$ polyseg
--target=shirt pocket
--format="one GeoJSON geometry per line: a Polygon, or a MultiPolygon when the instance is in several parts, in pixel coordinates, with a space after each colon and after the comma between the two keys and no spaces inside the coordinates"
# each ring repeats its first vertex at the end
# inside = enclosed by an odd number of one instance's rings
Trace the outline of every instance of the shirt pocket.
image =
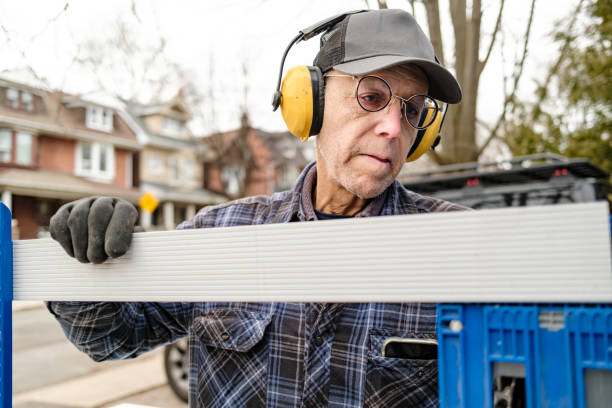
{"type": "Polygon", "coordinates": [[[434,339],[434,335],[420,333],[371,328],[368,334],[369,339],[368,358],[366,372],[364,407],[438,407],[438,372],[437,359],[415,359],[382,357],[382,347],[386,340],[392,337],[402,339],[434,339]]]}
{"type": "Polygon", "coordinates": [[[214,310],[206,312],[202,315],[195,318],[194,327],[194,333],[197,339],[202,343],[208,346],[221,349],[241,352],[245,352],[249,350],[262,339],[266,328],[271,320],[271,314],[259,313],[236,310],[214,310]]]}
{"type": "Polygon", "coordinates": [[[233,310],[212,310],[195,317],[192,331],[191,358],[191,374],[198,373],[190,378],[192,390],[191,401],[198,401],[195,406],[218,407],[238,406],[253,407],[265,407],[267,364],[269,351],[267,343],[263,341],[266,329],[271,320],[272,314],[233,310]]]}

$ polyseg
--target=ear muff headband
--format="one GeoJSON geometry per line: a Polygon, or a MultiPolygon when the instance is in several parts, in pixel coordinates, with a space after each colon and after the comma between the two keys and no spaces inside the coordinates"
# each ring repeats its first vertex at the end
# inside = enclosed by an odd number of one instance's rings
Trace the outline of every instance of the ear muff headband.
{"type": "Polygon", "coordinates": [[[411,149],[407,155],[406,162],[410,162],[416,160],[436,144],[437,139],[438,139],[443,117],[444,115],[438,110],[430,110],[421,118],[420,123],[424,123],[430,120],[432,115],[436,115],[431,125],[426,128],[418,131],[414,142],[411,149]]]}

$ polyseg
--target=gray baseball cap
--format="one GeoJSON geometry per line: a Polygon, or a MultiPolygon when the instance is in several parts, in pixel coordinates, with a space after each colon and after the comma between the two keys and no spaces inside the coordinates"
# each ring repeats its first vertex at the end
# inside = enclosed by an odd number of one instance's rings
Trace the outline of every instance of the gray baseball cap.
{"type": "Polygon", "coordinates": [[[429,96],[447,103],[457,103],[461,101],[461,88],[454,76],[438,62],[431,43],[411,14],[402,10],[384,9],[386,10],[368,10],[349,15],[321,36],[320,49],[313,63],[321,69],[323,73],[333,69],[352,75],[361,75],[404,64],[414,64],[423,70],[429,81],[429,96]]]}

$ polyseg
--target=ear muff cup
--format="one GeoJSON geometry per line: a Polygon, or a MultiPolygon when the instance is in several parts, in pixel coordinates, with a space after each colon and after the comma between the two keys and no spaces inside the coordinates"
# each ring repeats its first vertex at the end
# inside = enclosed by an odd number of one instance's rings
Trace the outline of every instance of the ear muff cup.
{"type": "Polygon", "coordinates": [[[290,132],[301,140],[306,141],[309,136],[318,134],[321,128],[323,120],[324,104],[324,78],[319,68],[311,66],[298,66],[290,69],[284,77],[281,88],[281,94],[280,107],[283,118],[290,132]]]}
{"type": "Polygon", "coordinates": [[[418,130],[415,140],[410,150],[407,155],[406,162],[415,161],[436,144],[438,140],[443,114],[438,110],[432,110],[425,113],[419,123],[426,123],[431,115],[436,115],[436,116],[432,124],[425,129],[418,130]]]}

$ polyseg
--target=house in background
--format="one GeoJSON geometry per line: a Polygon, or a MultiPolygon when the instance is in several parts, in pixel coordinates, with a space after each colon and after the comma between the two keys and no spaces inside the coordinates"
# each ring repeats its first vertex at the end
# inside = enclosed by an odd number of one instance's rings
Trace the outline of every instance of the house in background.
{"type": "Polygon", "coordinates": [[[291,188],[304,167],[315,158],[314,140],[303,143],[288,132],[267,132],[249,127],[247,119],[243,117],[241,129],[209,135],[201,138],[204,150],[208,153],[201,156],[205,164],[204,179],[204,188],[231,199],[247,196],[258,195],[269,195],[275,192],[291,188]]]}
{"type": "Polygon", "coordinates": [[[183,220],[192,218],[201,207],[222,202],[227,199],[203,189],[203,165],[201,161],[202,147],[189,131],[186,125],[191,118],[183,99],[182,93],[179,92],[172,100],[164,103],[144,105],[126,102],[126,109],[131,119],[133,127],[137,129],[138,138],[142,148],[139,159],[138,168],[141,192],[148,192],[153,194],[160,204],[153,214],[141,212],[141,225],[146,229],[172,229],[183,220]]]}
{"type": "Polygon", "coordinates": [[[81,96],[70,95],[0,78],[0,188],[3,202],[13,211],[14,239],[34,238],[47,235],[50,216],[65,202],[92,195],[109,195],[121,197],[136,204],[139,200],[138,179],[134,167],[141,148],[135,132],[127,123],[129,119],[115,106],[107,101],[81,96]]]}
{"type": "Polygon", "coordinates": [[[152,193],[160,203],[153,215],[141,210],[139,223],[146,229],[172,229],[183,220],[193,217],[199,208],[248,195],[269,194],[291,187],[306,164],[314,159],[314,142],[302,143],[287,132],[270,133],[250,127],[245,119],[240,129],[195,139],[186,126],[190,116],[181,93],[168,102],[156,104],[138,104],[119,100],[100,93],[73,95],[7,79],[0,79],[0,190],[2,201],[13,211],[14,239],[26,239],[47,236],[50,217],[66,202],[89,196],[100,195],[120,197],[138,205],[141,196],[147,192],[152,193]]]}

